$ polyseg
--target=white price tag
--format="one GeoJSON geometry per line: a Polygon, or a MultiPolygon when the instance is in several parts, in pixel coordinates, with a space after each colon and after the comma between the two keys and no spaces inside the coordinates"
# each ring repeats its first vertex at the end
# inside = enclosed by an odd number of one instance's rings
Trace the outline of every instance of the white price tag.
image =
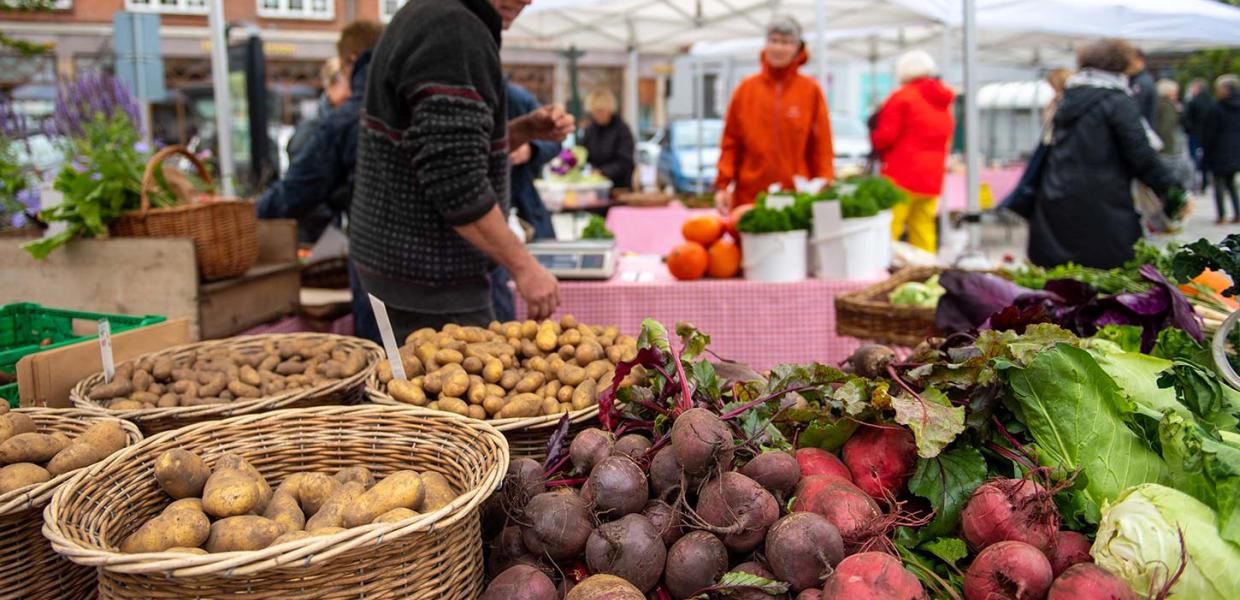
{"type": "Polygon", "coordinates": [[[765,206],[772,210],[780,210],[786,207],[791,206],[795,203],[795,195],[782,194],[769,194],[766,198],[765,206]]]}
{"type": "Polygon", "coordinates": [[[101,360],[105,377],[105,383],[110,383],[115,375],[115,369],[111,337],[110,322],[106,319],[99,319],[98,324],[98,337],[101,354],[101,360]]]}
{"type": "Polygon", "coordinates": [[[374,313],[391,370],[393,379],[406,380],[407,378],[399,352],[399,347],[394,335],[384,303],[372,294],[368,294],[369,299],[374,313]]]}

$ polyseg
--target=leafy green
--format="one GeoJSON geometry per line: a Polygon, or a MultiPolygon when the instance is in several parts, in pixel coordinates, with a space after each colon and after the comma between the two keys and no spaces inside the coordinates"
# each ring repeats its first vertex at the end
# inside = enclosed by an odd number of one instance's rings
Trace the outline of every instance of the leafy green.
{"type": "Polygon", "coordinates": [[[906,426],[914,433],[919,456],[923,458],[934,458],[964,430],[965,409],[961,406],[954,406],[944,393],[934,388],[928,388],[921,393],[921,400],[905,395],[892,397],[892,405],[896,412],[895,421],[906,426]]]}
{"type": "Polygon", "coordinates": [[[1009,399],[1012,410],[1034,439],[1041,463],[1071,472],[1078,470],[1085,483],[1080,493],[1082,516],[1087,522],[1097,522],[1102,506],[1130,486],[1147,482],[1166,483],[1171,478],[1168,467],[1143,438],[1126,425],[1128,402],[1118,387],[1087,351],[1063,344],[1039,354],[1026,368],[1012,367],[1005,370],[1010,390],[1009,399]]]}
{"type": "Polygon", "coordinates": [[[1191,494],[1216,510],[1219,518],[1219,533],[1226,540],[1240,544],[1240,449],[1225,443],[1208,430],[1176,414],[1168,414],[1160,424],[1159,431],[1163,457],[1172,468],[1172,483],[1176,488],[1191,494]]]}
{"type": "Polygon", "coordinates": [[[670,348],[668,334],[666,328],[659,322],[653,319],[648,318],[643,320],[640,332],[637,341],[638,348],[650,347],[654,347],[664,352],[670,352],[670,348]]]}
{"type": "Polygon", "coordinates": [[[934,555],[946,563],[952,566],[956,566],[956,563],[968,556],[968,550],[966,544],[962,539],[953,537],[949,538],[941,537],[925,543],[920,546],[920,549],[924,550],[934,555]]]}
{"type": "Polygon", "coordinates": [[[756,206],[743,215],[737,225],[737,231],[744,233],[758,234],[765,233],[774,233],[791,231],[795,229],[788,208],[775,210],[761,206],[756,206]]]}
{"type": "MultiPolygon", "coordinates": [[[[1128,325],[1107,325],[1094,334],[1094,340],[1106,340],[1115,344],[1122,350],[1126,352],[1139,352],[1141,347],[1142,328],[1138,326],[1128,325]]],[[[1175,328],[1176,331],[1182,331],[1175,328]]]]}
{"type": "Polygon", "coordinates": [[[682,359],[687,360],[694,358],[703,353],[709,345],[711,341],[711,337],[697,329],[689,323],[677,322],[675,329],[676,333],[683,343],[683,348],[681,352],[682,359]]]}
{"type": "Polygon", "coordinates": [[[1173,255],[1171,273],[1175,279],[1182,283],[1193,279],[1207,269],[1221,271],[1227,274],[1233,282],[1232,286],[1222,292],[1226,296],[1234,297],[1240,294],[1240,234],[1231,234],[1216,245],[1203,238],[1185,246],[1173,255]]]}
{"type": "Polygon", "coordinates": [[[591,215],[587,224],[582,233],[581,238],[589,240],[607,240],[614,239],[614,233],[607,228],[605,220],[601,215],[594,214],[591,215]]]}
{"type": "Polygon", "coordinates": [[[954,534],[958,526],[961,511],[976,488],[982,484],[987,476],[987,465],[981,453],[975,448],[958,445],[931,459],[919,459],[914,473],[909,482],[909,492],[928,500],[935,511],[935,519],[919,531],[923,536],[941,536],[954,534]]]}
{"type": "Polygon", "coordinates": [[[730,571],[722,575],[718,584],[711,586],[702,593],[694,596],[689,600],[707,600],[718,595],[728,597],[739,591],[759,591],[771,596],[776,596],[788,592],[789,586],[783,582],[769,579],[742,571],[730,571]]]}

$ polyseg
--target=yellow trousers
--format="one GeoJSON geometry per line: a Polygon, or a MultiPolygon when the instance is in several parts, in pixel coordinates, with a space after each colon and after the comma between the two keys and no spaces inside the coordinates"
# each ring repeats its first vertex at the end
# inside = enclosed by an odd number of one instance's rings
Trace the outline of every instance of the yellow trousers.
{"type": "Polygon", "coordinates": [[[906,227],[908,240],[910,244],[933,254],[937,252],[936,225],[937,203],[938,197],[906,192],[907,201],[895,205],[892,209],[893,216],[892,223],[892,236],[894,240],[900,240],[905,233],[906,227]]]}

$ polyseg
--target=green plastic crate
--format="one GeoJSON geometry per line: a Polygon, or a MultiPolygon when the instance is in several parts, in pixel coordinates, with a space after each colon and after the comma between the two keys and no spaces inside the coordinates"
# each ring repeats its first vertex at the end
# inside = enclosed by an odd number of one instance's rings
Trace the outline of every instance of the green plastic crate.
{"type": "MultiPolygon", "coordinates": [[[[0,371],[15,375],[17,362],[24,356],[96,338],[97,321],[105,318],[110,322],[113,334],[166,321],[164,316],[152,315],[140,316],[116,315],[48,308],[32,303],[16,303],[0,307],[0,371]],[[77,334],[74,330],[75,320],[79,322],[77,334]]],[[[11,406],[16,407],[18,400],[16,383],[0,386],[0,396],[9,400],[11,406]]]]}

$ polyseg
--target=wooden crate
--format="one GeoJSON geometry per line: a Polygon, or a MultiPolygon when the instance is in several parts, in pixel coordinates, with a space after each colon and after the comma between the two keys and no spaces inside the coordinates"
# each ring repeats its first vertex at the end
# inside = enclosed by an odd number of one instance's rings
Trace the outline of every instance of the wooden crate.
{"type": "Polygon", "coordinates": [[[296,223],[291,220],[259,220],[259,256],[257,265],[241,277],[201,284],[191,239],[119,238],[76,240],[39,262],[19,247],[29,238],[0,238],[0,297],[0,305],[16,302],[32,302],[69,309],[120,314],[158,314],[171,318],[189,317],[192,340],[226,337],[296,311],[300,286],[300,271],[296,256],[296,223]]]}

